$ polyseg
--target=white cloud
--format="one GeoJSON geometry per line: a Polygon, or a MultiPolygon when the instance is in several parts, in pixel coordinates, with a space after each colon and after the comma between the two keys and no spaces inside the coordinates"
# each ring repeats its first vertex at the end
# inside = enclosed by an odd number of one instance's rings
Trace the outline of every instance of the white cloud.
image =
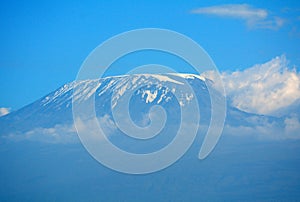
{"type": "MultiPolygon", "coordinates": [[[[58,124],[53,127],[45,128],[41,127],[35,128],[31,130],[24,133],[18,132],[8,134],[3,136],[5,138],[9,140],[16,141],[21,141],[25,140],[30,141],[35,141],[54,144],[64,144],[75,143],[79,141],[76,129],[74,124],[58,124]]],[[[114,123],[108,115],[104,115],[103,117],[98,117],[98,121],[104,131],[109,135],[115,133],[116,127],[114,123]]],[[[93,120],[89,120],[85,122],[77,123],[77,127],[81,127],[80,130],[87,130],[95,135],[97,139],[99,136],[99,132],[97,127],[95,127],[93,120]]]]}
{"type": "Polygon", "coordinates": [[[269,12],[267,10],[259,8],[255,8],[247,4],[229,4],[225,5],[220,5],[208,7],[204,7],[192,10],[191,13],[198,14],[214,15],[217,16],[222,17],[226,17],[240,19],[244,20],[248,26],[248,27],[252,28],[256,28],[277,29],[281,27],[282,27],[285,21],[284,19],[276,16],[271,16],[269,12]]]}
{"type": "Polygon", "coordinates": [[[270,121],[266,118],[248,120],[248,124],[246,125],[233,126],[227,123],[224,128],[224,134],[228,135],[241,136],[245,136],[252,137],[264,140],[275,140],[300,139],[300,122],[296,116],[285,117],[284,121],[280,119],[270,121]]]}
{"type": "MultiPolygon", "coordinates": [[[[300,98],[300,74],[294,69],[288,69],[287,62],[285,55],[280,57],[277,57],[264,64],[259,64],[247,69],[228,73],[225,72],[221,74],[228,98],[232,106],[247,112],[262,114],[273,115],[273,113],[282,108],[289,106],[300,98]]],[[[204,76],[214,81],[215,76],[214,72],[206,72],[204,76]]],[[[220,86],[219,82],[213,85],[220,86]]]]}
{"type": "Polygon", "coordinates": [[[103,140],[103,136],[101,135],[105,135],[107,137],[115,133],[116,133],[117,128],[115,124],[109,115],[105,114],[105,115],[96,119],[90,119],[83,121],[80,119],[76,119],[76,127],[79,134],[86,134],[85,137],[85,138],[91,140],[89,141],[94,141],[103,140]],[[101,132],[99,129],[100,126],[103,133],[104,134],[100,134],[101,132]]]}
{"type": "Polygon", "coordinates": [[[73,125],[71,125],[58,124],[53,127],[49,128],[43,128],[41,127],[33,129],[24,133],[17,132],[4,136],[7,139],[14,141],[24,141],[22,140],[35,141],[49,143],[56,144],[60,143],[64,143],[62,144],[78,142],[78,140],[75,128],[73,125]]]}
{"type": "Polygon", "coordinates": [[[258,19],[264,19],[267,17],[268,13],[266,10],[253,8],[250,6],[246,4],[230,4],[226,5],[223,5],[207,7],[199,8],[192,11],[192,13],[205,14],[209,14],[221,16],[238,18],[242,18],[247,20],[258,19]]]}
{"type": "Polygon", "coordinates": [[[251,27],[254,28],[271,29],[276,30],[280,28],[285,24],[287,20],[284,19],[276,16],[271,19],[258,21],[250,22],[249,23],[251,24],[247,24],[251,27]]]}
{"type": "Polygon", "coordinates": [[[9,113],[10,113],[10,108],[8,108],[0,107],[0,117],[5,115],[9,113]]]}

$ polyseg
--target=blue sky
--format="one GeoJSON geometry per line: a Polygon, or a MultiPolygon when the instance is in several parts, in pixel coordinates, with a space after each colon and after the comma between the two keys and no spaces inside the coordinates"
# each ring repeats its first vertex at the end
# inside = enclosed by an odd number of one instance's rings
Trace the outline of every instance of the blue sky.
{"type": "Polygon", "coordinates": [[[221,71],[228,71],[243,70],[256,64],[262,64],[278,56],[285,55],[291,67],[300,67],[300,38],[300,2],[294,1],[210,1],[206,0],[200,1],[157,1],[44,1],[0,1],[0,24],[1,28],[0,37],[1,42],[0,51],[1,55],[0,60],[0,107],[8,107],[15,110],[34,101],[68,82],[74,80],[81,64],[91,51],[102,42],[111,37],[122,32],[134,29],[152,27],[170,29],[185,34],[201,45],[210,55],[221,71]]]}

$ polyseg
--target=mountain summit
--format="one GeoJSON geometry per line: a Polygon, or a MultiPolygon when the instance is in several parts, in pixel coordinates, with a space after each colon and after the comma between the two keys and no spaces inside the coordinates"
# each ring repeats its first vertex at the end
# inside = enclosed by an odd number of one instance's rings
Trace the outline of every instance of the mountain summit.
{"type": "MultiPolygon", "coordinates": [[[[0,118],[0,135],[25,133],[36,128],[51,128],[63,124],[72,124],[73,120],[72,115],[72,102],[83,102],[93,96],[95,99],[95,109],[98,117],[112,116],[111,110],[117,105],[120,98],[128,91],[134,91],[131,99],[130,110],[132,110],[132,114],[141,117],[154,105],[160,105],[168,108],[172,111],[173,117],[176,113],[180,113],[179,108],[187,104],[193,99],[198,99],[199,104],[202,111],[209,115],[209,107],[210,105],[209,94],[204,78],[200,76],[191,74],[137,74],[133,75],[114,76],[92,80],[75,81],[64,85],[53,92],[43,97],[35,102],[7,115],[0,118]],[[189,93],[183,91],[178,93],[180,96],[178,101],[174,95],[175,91],[180,91],[180,87],[184,85],[184,81],[189,83],[194,91],[189,93]],[[76,93],[73,89],[77,89],[76,93]]],[[[146,124],[146,120],[138,120],[138,117],[135,117],[136,121],[146,124]]]]}

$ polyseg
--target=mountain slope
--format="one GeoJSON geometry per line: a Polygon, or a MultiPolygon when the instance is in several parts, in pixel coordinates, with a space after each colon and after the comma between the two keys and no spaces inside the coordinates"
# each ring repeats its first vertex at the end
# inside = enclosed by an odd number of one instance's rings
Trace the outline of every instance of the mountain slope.
{"type": "MultiPolygon", "coordinates": [[[[137,90],[134,97],[136,102],[144,103],[143,110],[148,109],[155,104],[159,104],[164,106],[169,102],[173,102],[169,105],[174,105],[175,100],[171,92],[176,90],[164,87],[164,84],[169,83],[177,85],[181,85],[178,79],[187,78],[188,82],[192,85],[196,92],[195,93],[202,96],[199,102],[204,106],[203,111],[210,105],[210,101],[207,97],[208,93],[207,88],[202,77],[191,75],[132,75],[130,76],[123,76],[109,77],[97,80],[78,81],[67,84],[33,103],[21,109],[6,116],[0,117],[1,134],[12,132],[18,132],[23,133],[33,128],[42,127],[47,128],[52,127],[58,124],[70,124],[73,122],[72,117],[72,97],[74,101],[78,101],[87,99],[95,93],[95,102],[97,115],[100,117],[106,114],[111,114],[110,108],[117,104],[119,98],[126,91],[136,88],[142,84],[142,88],[137,90]],[[73,94],[73,89],[79,86],[82,88],[79,94],[73,94]]],[[[188,100],[190,95],[186,95],[182,92],[183,97],[180,101],[183,106],[188,100]]],[[[136,109],[134,113],[140,112],[140,109],[136,109]]]]}

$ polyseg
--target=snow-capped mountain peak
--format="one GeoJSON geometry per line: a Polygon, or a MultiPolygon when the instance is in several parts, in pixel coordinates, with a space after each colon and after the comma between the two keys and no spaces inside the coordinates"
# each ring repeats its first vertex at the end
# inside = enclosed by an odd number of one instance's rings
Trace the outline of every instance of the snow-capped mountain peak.
{"type": "MultiPolygon", "coordinates": [[[[164,98],[167,102],[170,98],[165,95],[170,92],[173,93],[176,89],[163,88],[164,85],[170,83],[177,85],[183,85],[182,79],[191,80],[198,79],[196,80],[205,81],[205,78],[201,76],[192,74],[180,74],[170,73],[168,74],[137,74],[129,75],[113,76],[97,79],[90,80],[74,81],[70,83],[64,85],[53,93],[48,95],[42,99],[43,106],[46,106],[54,102],[57,104],[57,107],[71,101],[73,98],[73,101],[82,101],[86,100],[90,97],[97,91],[97,96],[101,96],[109,91],[113,91],[114,95],[112,98],[113,105],[115,105],[117,100],[128,90],[136,89],[140,86],[145,86],[149,87],[154,84],[157,90],[138,90],[138,94],[142,94],[142,98],[145,98],[146,103],[150,103],[156,100],[158,105],[164,98]],[[162,92],[158,98],[158,91],[162,92]],[[76,88],[76,92],[72,91],[76,88]]],[[[183,95],[187,98],[186,101],[190,100],[192,95],[183,95]]]]}

